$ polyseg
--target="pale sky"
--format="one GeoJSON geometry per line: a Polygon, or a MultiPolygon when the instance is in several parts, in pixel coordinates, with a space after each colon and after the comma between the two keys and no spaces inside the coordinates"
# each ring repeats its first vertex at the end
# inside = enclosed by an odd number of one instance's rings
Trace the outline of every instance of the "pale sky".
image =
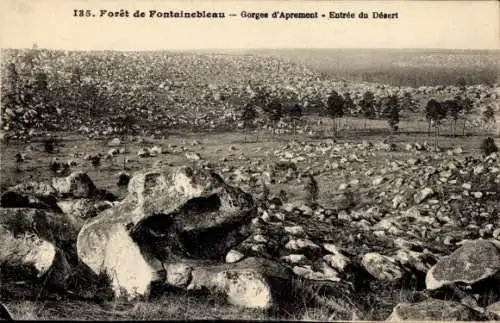
{"type": "Polygon", "coordinates": [[[311,0],[293,1],[270,1],[220,0],[216,1],[186,0],[182,1],[150,0],[121,1],[115,0],[88,1],[56,0],[0,0],[0,43],[2,48],[25,48],[37,43],[40,48],[68,49],[110,49],[123,50],[196,49],[281,48],[436,48],[459,49],[500,49],[500,2],[495,0],[489,1],[318,1],[311,0]],[[332,19],[290,20],[264,19],[258,20],[240,17],[241,11],[271,13],[275,11],[300,12],[316,12],[328,15],[330,11],[368,12],[379,11],[390,13],[398,12],[398,20],[353,19],[346,20],[332,19]],[[202,10],[226,13],[226,19],[131,18],[85,18],[73,17],[73,9],[90,9],[97,17],[101,8],[110,11],[124,9],[132,14],[135,10],[190,11],[202,10]],[[230,13],[236,13],[238,17],[227,17],[230,13]]]}

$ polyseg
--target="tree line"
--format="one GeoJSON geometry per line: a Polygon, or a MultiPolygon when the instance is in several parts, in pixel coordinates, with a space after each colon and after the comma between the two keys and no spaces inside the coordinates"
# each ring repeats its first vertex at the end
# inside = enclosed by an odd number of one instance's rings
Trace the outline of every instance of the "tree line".
{"type": "MultiPolygon", "coordinates": [[[[410,92],[406,92],[400,97],[394,93],[377,99],[372,91],[366,91],[358,103],[354,103],[348,91],[342,95],[333,89],[329,94],[324,102],[320,95],[299,99],[295,96],[292,100],[288,98],[282,101],[268,93],[264,92],[258,93],[243,106],[243,112],[241,116],[245,130],[256,125],[256,119],[260,116],[256,109],[260,108],[264,115],[271,122],[273,134],[277,123],[285,117],[293,122],[294,136],[297,124],[305,113],[326,116],[333,120],[333,134],[337,135],[340,129],[339,120],[347,114],[360,116],[364,118],[364,128],[366,128],[366,122],[370,119],[382,119],[387,120],[388,125],[392,132],[398,132],[401,112],[415,112],[420,110],[419,105],[414,99],[410,92]]],[[[465,95],[464,87],[461,93],[450,99],[442,100],[432,99],[428,100],[424,108],[426,119],[428,123],[428,135],[431,135],[431,128],[434,130],[436,144],[444,120],[450,120],[450,132],[453,137],[457,136],[457,128],[460,120],[462,120],[462,136],[465,136],[465,127],[467,116],[473,112],[473,101],[465,95]]],[[[491,105],[484,110],[482,117],[484,122],[488,123],[493,121],[495,113],[491,105]]]]}

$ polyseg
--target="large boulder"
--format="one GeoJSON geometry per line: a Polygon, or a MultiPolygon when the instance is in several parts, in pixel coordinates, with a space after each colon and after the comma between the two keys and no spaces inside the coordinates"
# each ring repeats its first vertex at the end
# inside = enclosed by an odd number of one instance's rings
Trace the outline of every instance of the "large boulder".
{"type": "Polygon", "coordinates": [[[29,193],[38,196],[55,196],[57,193],[56,189],[51,185],[46,183],[40,182],[24,182],[26,183],[21,183],[12,187],[11,190],[15,192],[29,193]]]}
{"type": "Polygon", "coordinates": [[[34,234],[25,233],[23,234],[15,235],[11,232],[2,226],[0,226],[0,242],[2,246],[0,253],[0,263],[2,267],[7,266],[12,266],[18,269],[20,268],[27,267],[25,271],[31,271],[38,279],[48,272],[55,262],[57,248],[51,243],[40,238],[34,234]]]}
{"type": "Polygon", "coordinates": [[[464,321],[470,321],[478,319],[473,311],[465,306],[457,302],[435,299],[428,299],[424,301],[415,303],[399,303],[393,310],[387,321],[464,321]]]}
{"type": "Polygon", "coordinates": [[[286,290],[285,286],[290,280],[292,276],[290,270],[276,262],[262,258],[247,258],[235,264],[204,264],[199,261],[185,260],[181,263],[167,266],[167,283],[173,285],[178,286],[180,281],[187,290],[199,290],[204,289],[218,292],[226,296],[229,303],[239,306],[250,308],[260,308],[267,309],[282,300],[281,292],[286,290]],[[175,275],[168,271],[174,271],[175,275]]]}
{"type": "Polygon", "coordinates": [[[57,202],[57,206],[66,214],[72,218],[77,225],[78,230],[84,225],[85,221],[96,216],[99,212],[98,207],[93,199],[70,199],[68,200],[62,200],[57,202]]]}
{"type": "Polygon", "coordinates": [[[36,234],[40,238],[64,250],[75,244],[78,233],[76,225],[69,216],[62,213],[56,213],[45,210],[30,208],[0,208],[0,225],[7,229],[15,235],[31,232],[36,234]]]}
{"type": "Polygon", "coordinates": [[[17,282],[27,283],[31,294],[36,289],[35,285],[43,289],[47,287],[56,287],[60,290],[69,290],[73,292],[87,294],[91,291],[97,291],[97,276],[89,268],[78,260],[76,248],[76,240],[78,232],[76,225],[72,222],[71,218],[62,213],[55,213],[39,209],[17,208],[0,208],[0,261],[2,281],[1,287],[3,292],[11,294],[10,288],[18,289],[17,282]],[[86,290],[82,291],[81,286],[85,286],[86,290]]]}
{"type": "Polygon", "coordinates": [[[228,251],[247,237],[252,217],[256,216],[256,206],[251,196],[239,189],[228,185],[216,174],[206,170],[182,167],[180,168],[167,168],[162,171],[154,170],[137,173],[130,181],[126,198],[112,208],[106,210],[94,219],[83,226],[78,237],[78,253],[82,260],[96,273],[106,272],[113,280],[116,294],[130,296],[147,294],[151,280],[155,280],[162,269],[161,263],[177,258],[208,259],[223,260],[228,251]]]}
{"type": "Polygon", "coordinates": [[[486,240],[477,240],[475,241],[467,241],[463,243],[461,247],[448,256],[443,257],[427,272],[426,279],[426,285],[427,289],[432,290],[438,289],[444,286],[459,282],[465,283],[471,285],[494,275],[500,271],[500,250],[495,244],[486,240]]]}
{"type": "Polygon", "coordinates": [[[52,181],[52,185],[56,191],[58,196],[62,197],[83,198],[89,198],[97,196],[99,192],[95,185],[87,174],[83,172],[72,172],[69,176],[60,178],[56,177],[52,181]]]}
{"type": "Polygon", "coordinates": [[[495,319],[500,319],[500,301],[498,301],[492,304],[488,305],[486,309],[488,313],[492,314],[497,318],[495,319]]]}

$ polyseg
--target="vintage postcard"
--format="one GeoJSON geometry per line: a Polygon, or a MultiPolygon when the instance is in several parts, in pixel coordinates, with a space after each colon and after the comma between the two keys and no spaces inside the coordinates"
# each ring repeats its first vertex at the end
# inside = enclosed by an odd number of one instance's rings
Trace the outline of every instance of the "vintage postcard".
{"type": "Polygon", "coordinates": [[[10,320],[201,320],[394,321],[483,321],[500,319],[500,1],[423,1],[219,0],[215,1],[107,0],[1,0],[0,5],[1,82],[0,149],[0,318],[10,320]]]}

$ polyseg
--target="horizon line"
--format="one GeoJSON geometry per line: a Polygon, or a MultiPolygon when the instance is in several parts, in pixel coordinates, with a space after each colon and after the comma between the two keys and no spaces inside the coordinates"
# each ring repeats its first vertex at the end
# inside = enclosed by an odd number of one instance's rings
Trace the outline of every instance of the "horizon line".
{"type": "Polygon", "coordinates": [[[166,51],[254,51],[277,50],[379,50],[410,51],[414,50],[423,51],[485,51],[500,52],[500,48],[455,48],[433,47],[429,47],[425,48],[421,47],[400,47],[402,48],[394,47],[259,47],[237,48],[213,47],[215,48],[169,48],[147,49],[97,49],[99,48],[91,49],[85,49],[81,48],[77,49],[40,47],[35,48],[31,47],[5,47],[1,46],[0,50],[43,50],[66,51],[79,51],[83,52],[96,51],[141,52],[166,51]]]}

